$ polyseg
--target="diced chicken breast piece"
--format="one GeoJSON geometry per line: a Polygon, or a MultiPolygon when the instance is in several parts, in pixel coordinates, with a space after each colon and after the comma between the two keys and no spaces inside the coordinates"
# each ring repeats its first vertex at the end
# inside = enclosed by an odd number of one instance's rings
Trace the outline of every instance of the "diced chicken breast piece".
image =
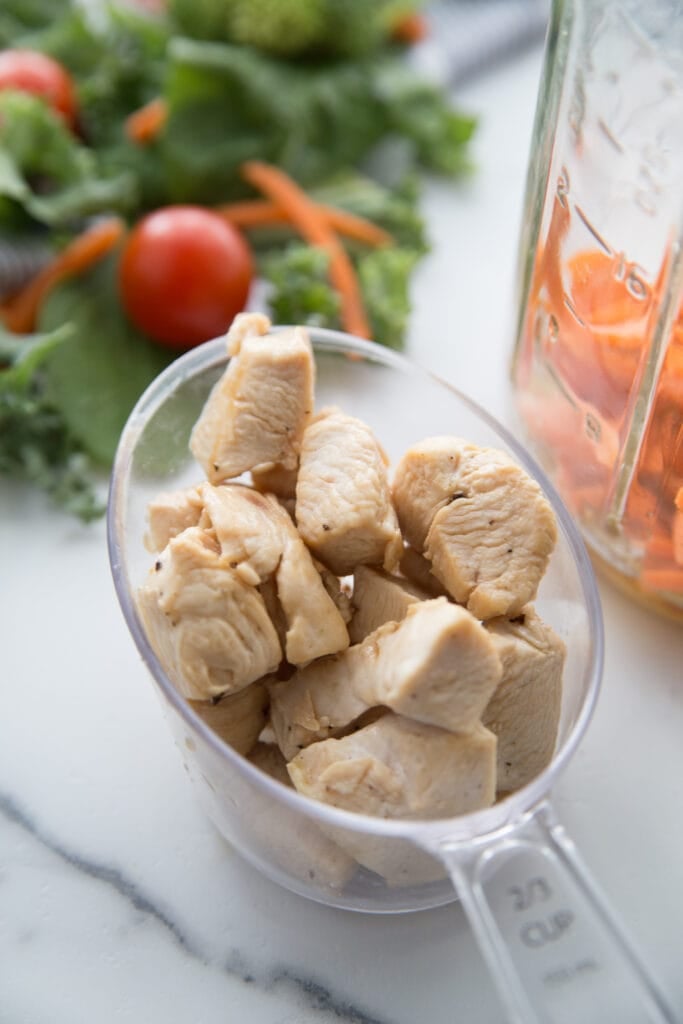
{"type": "Polygon", "coordinates": [[[252,479],[255,489],[261,492],[273,494],[286,503],[295,499],[298,466],[291,469],[285,469],[279,463],[266,468],[252,470],[252,479]]]}
{"type": "Polygon", "coordinates": [[[352,678],[346,672],[362,672],[362,661],[358,654],[359,647],[351,647],[343,654],[320,660],[296,672],[290,679],[270,684],[271,722],[278,745],[286,759],[290,760],[300,750],[314,742],[337,734],[367,711],[370,705],[354,690],[352,678]]]}
{"type": "MultiPolygon", "coordinates": [[[[268,848],[269,856],[285,870],[306,881],[308,885],[318,886],[322,891],[329,889],[335,891],[341,889],[350,879],[357,867],[355,859],[339,846],[312,822],[300,816],[293,815],[289,809],[271,804],[266,815],[251,817],[249,827],[256,834],[260,844],[268,848]]],[[[248,755],[248,760],[266,774],[292,789],[286,762],[277,745],[258,741],[248,755]]]]}
{"type": "Polygon", "coordinates": [[[502,679],[482,715],[482,721],[498,738],[497,789],[501,792],[513,791],[527,784],[549,764],[554,752],[560,713],[565,644],[529,605],[515,620],[495,619],[486,624],[503,664],[502,679]]]}
{"type": "Polygon", "coordinates": [[[352,644],[358,644],[380,626],[387,622],[400,622],[406,615],[410,606],[416,602],[429,599],[430,595],[407,580],[391,575],[380,569],[366,566],[359,566],[354,574],[353,595],[351,601],[354,612],[349,628],[349,633],[352,644]]]}
{"type": "Polygon", "coordinates": [[[202,513],[203,503],[197,486],[180,491],[160,493],[149,505],[147,510],[148,528],[144,541],[146,549],[152,552],[162,551],[171,539],[186,529],[198,524],[202,513]]]}
{"type": "Polygon", "coordinates": [[[317,658],[344,650],[350,645],[346,624],[332,597],[328,593],[305,545],[292,526],[293,533],[285,545],[276,574],[278,596],[288,625],[286,640],[286,659],[293,665],[303,665],[317,658]]]}
{"type": "Polygon", "coordinates": [[[396,887],[423,885],[447,878],[443,862],[425,851],[420,849],[411,841],[393,837],[386,838],[329,827],[326,831],[342,848],[360,864],[382,877],[389,886],[396,887]]]}
{"type": "Polygon", "coordinates": [[[402,528],[410,542],[425,554],[435,575],[457,601],[465,605],[480,619],[504,615],[512,618],[535,596],[556,541],[555,515],[537,483],[502,451],[483,448],[457,438],[437,438],[427,439],[407,452],[397,467],[393,494],[402,528]]]}
{"type": "Polygon", "coordinates": [[[287,624],[277,592],[277,585],[274,576],[269,576],[258,588],[259,592],[263,598],[267,611],[276,630],[281,647],[284,652],[286,648],[287,630],[287,624]]]}
{"type": "Polygon", "coordinates": [[[459,492],[457,477],[461,448],[468,443],[458,438],[446,436],[428,438],[412,446],[405,452],[395,468],[392,487],[392,496],[404,539],[419,553],[423,552],[428,532],[436,512],[455,498],[459,492]]]}
{"type": "Polygon", "coordinates": [[[338,734],[368,709],[377,706],[386,706],[403,715],[452,730],[468,729],[478,719],[501,677],[501,664],[490,636],[479,622],[463,608],[441,598],[412,604],[401,623],[387,623],[371,634],[361,643],[336,656],[318,661],[297,672],[288,680],[271,686],[271,722],[283,753],[289,760],[300,749],[320,739],[338,734]]]}
{"type": "Polygon", "coordinates": [[[483,627],[467,610],[449,602],[444,597],[413,603],[400,623],[387,623],[366,638],[357,649],[363,653],[364,668],[354,687],[369,705],[385,705],[398,713],[425,723],[456,731],[469,728],[480,716],[501,677],[501,664],[490,637],[483,627]]]}
{"type": "Polygon", "coordinates": [[[248,755],[248,760],[267,774],[288,787],[293,787],[287,768],[287,763],[277,744],[258,741],[252,748],[248,755]]]}
{"type": "Polygon", "coordinates": [[[386,818],[421,819],[449,817],[475,811],[491,805],[495,796],[496,737],[478,722],[469,731],[454,733],[388,713],[376,722],[342,739],[327,739],[302,750],[287,766],[296,790],[312,798],[343,809],[386,818]]]}
{"type": "Polygon", "coordinates": [[[210,523],[218,541],[223,559],[246,581],[256,586],[274,573],[281,559],[286,516],[275,498],[260,493],[247,486],[233,483],[217,487],[210,484],[202,484],[199,489],[210,523]]]}
{"type": "Polygon", "coordinates": [[[448,596],[443,584],[433,575],[431,564],[426,558],[409,545],[404,548],[399,565],[400,571],[407,580],[427,593],[429,597],[448,596]]]}
{"type": "Polygon", "coordinates": [[[253,319],[241,321],[227,334],[231,358],[223,375],[214,387],[192,432],[190,443],[191,451],[203,468],[210,482],[217,484],[258,467],[267,468],[277,464],[287,471],[296,468],[302,435],[313,411],[314,361],[308,334],[302,327],[267,335],[268,321],[256,314],[248,314],[253,319]]]}
{"type": "Polygon", "coordinates": [[[277,669],[282,655],[277,635],[260,593],[223,562],[216,539],[197,527],[192,527],[170,541],[159,557],[137,596],[138,609],[150,643],[169,678],[183,696],[196,700],[206,700],[239,690],[277,669]]]}
{"type": "Polygon", "coordinates": [[[268,335],[271,330],[271,321],[265,314],[250,311],[237,314],[233,320],[226,335],[226,344],[229,357],[233,357],[238,355],[246,339],[253,337],[263,337],[268,335]]]}
{"type": "Polygon", "coordinates": [[[285,639],[285,656],[289,662],[296,665],[303,664],[315,658],[345,649],[350,644],[346,625],[333,600],[328,593],[308,551],[291,519],[273,495],[263,494],[241,484],[227,484],[217,487],[205,483],[200,489],[205,503],[205,507],[225,559],[241,577],[255,585],[263,584],[269,577],[274,575],[279,603],[286,626],[285,639]]]}
{"type": "Polygon", "coordinates": [[[246,755],[252,750],[267,720],[268,696],[265,681],[256,681],[238,692],[224,697],[217,702],[190,701],[191,706],[209,727],[240,754],[246,755]]]}
{"type": "Polygon", "coordinates": [[[307,427],[303,437],[297,482],[295,518],[302,538],[317,557],[337,576],[349,575],[360,564],[377,564],[391,571],[397,563],[403,548],[396,515],[391,500],[385,457],[368,425],[331,407],[321,411],[307,427]]]}

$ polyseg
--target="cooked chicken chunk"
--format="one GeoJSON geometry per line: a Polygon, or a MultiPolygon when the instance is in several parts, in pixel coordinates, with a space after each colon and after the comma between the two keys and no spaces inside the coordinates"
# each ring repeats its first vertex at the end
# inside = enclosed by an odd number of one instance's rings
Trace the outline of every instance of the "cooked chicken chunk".
{"type": "MultiPolygon", "coordinates": [[[[293,815],[289,808],[283,808],[271,800],[262,816],[251,815],[249,827],[255,833],[260,845],[267,847],[269,854],[283,869],[306,881],[307,885],[313,884],[323,889],[339,890],[347,883],[357,867],[356,860],[309,820],[297,815],[293,815]]],[[[248,755],[248,760],[265,773],[290,788],[292,784],[285,761],[278,747],[274,744],[258,742],[248,755]]]]}
{"type": "Polygon", "coordinates": [[[287,503],[295,499],[298,466],[291,469],[284,469],[279,463],[267,468],[252,470],[252,479],[255,489],[264,493],[271,493],[278,497],[282,502],[287,503]]]}
{"type": "Polygon", "coordinates": [[[232,483],[216,487],[209,484],[202,484],[199,489],[211,527],[215,534],[224,560],[246,581],[256,586],[274,573],[280,561],[284,542],[284,533],[288,530],[287,517],[274,497],[260,493],[245,485],[232,483]]]}
{"type": "Polygon", "coordinates": [[[290,788],[292,784],[287,768],[287,763],[277,744],[258,741],[252,748],[248,755],[248,760],[270,776],[290,788]]]}
{"type": "Polygon", "coordinates": [[[349,626],[349,633],[352,644],[359,643],[380,626],[387,622],[400,622],[406,615],[411,605],[418,601],[429,599],[430,595],[407,580],[391,575],[380,569],[360,565],[354,574],[354,584],[352,600],[353,617],[349,626]]]}
{"type": "Polygon", "coordinates": [[[145,538],[145,547],[152,552],[162,551],[171,539],[187,528],[198,524],[202,513],[203,503],[197,486],[180,491],[160,493],[148,506],[147,512],[148,520],[148,529],[145,538]]]}
{"type": "Polygon", "coordinates": [[[550,761],[554,752],[560,712],[565,644],[529,605],[515,620],[495,619],[486,624],[503,664],[503,676],[482,716],[482,721],[498,738],[497,787],[499,791],[513,791],[525,785],[540,773],[550,761]]]}
{"type": "Polygon", "coordinates": [[[554,515],[538,484],[503,452],[482,448],[458,438],[437,437],[426,440],[407,451],[396,469],[393,494],[401,526],[410,543],[425,554],[435,575],[457,601],[464,604],[481,620],[503,615],[514,616],[534,597],[557,539],[554,515]]]}
{"type": "Polygon", "coordinates": [[[286,645],[287,660],[294,665],[303,665],[317,658],[344,650],[349,646],[349,639],[345,621],[332,598],[327,591],[306,547],[295,532],[284,547],[281,561],[276,574],[278,594],[288,626],[286,645]]]}
{"type": "Polygon", "coordinates": [[[431,563],[422,555],[410,546],[406,546],[401,557],[399,568],[404,577],[429,595],[429,597],[448,596],[443,584],[435,577],[431,570],[431,563]]]}
{"type": "Polygon", "coordinates": [[[238,692],[224,697],[217,702],[189,701],[194,710],[215,733],[240,754],[247,755],[253,748],[266,722],[268,702],[268,695],[265,682],[258,680],[238,692]]]}
{"type": "Polygon", "coordinates": [[[263,583],[258,586],[259,592],[263,598],[268,613],[275,628],[283,653],[286,649],[287,631],[287,622],[278,597],[276,580],[274,576],[269,576],[263,583]]]}
{"type": "Polygon", "coordinates": [[[231,358],[223,375],[214,387],[192,432],[190,447],[211,482],[216,484],[258,467],[267,468],[276,465],[287,471],[296,467],[302,435],[313,409],[314,362],[309,337],[303,328],[268,334],[269,322],[259,314],[243,314],[231,329],[227,339],[231,358]]]}
{"type": "MultiPolygon", "coordinates": [[[[391,888],[410,886],[425,885],[447,878],[443,862],[425,851],[420,849],[411,841],[393,837],[390,839],[377,837],[360,833],[340,832],[337,839],[339,845],[362,866],[381,876],[391,888]]],[[[330,836],[336,837],[336,830],[330,830],[330,836]]]]}
{"type": "Polygon", "coordinates": [[[429,818],[448,817],[481,809],[493,803],[495,792],[496,737],[478,722],[467,732],[454,733],[388,713],[376,722],[342,739],[329,739],[316,743],[301,751],[288,765],[289,774],[297,790],[305,795],[343,809],[388,818],[429,818]]]}
{"type": "Polygon", "coordinates": [[[200,489],[208,516],[220,545],[222,556],[242,578],[256,586],[262,584],[271,576],[275,577],[278,599],[286,625],[285,654],[288,661],[296,665],[345,649],[349,643],[346,625],[333,600],[328,593],[308,551],[289,516],[274,496],[260,493],[241,484],[226,484],[219,487],[204,483],[200,489]]]}
{"type": "Polygon", "coordinates": [[[392,489],[392,496],[404,539],[419,553],[423,551],[431,523],[437,511],[456,498],[460,490],[457,480],[461,446],[468,444],[458,438],[444,436],[428,438],[414,445],[406,451],[395,468],[392,489]]]}
{"type": "Polygon", "coordinates": [[[478,719],[501,677],[501,665],[490,636],[479,622],[464,609],[440,598],[413,604],[401,623],[388,623],[340,655],[318,661],[300,670],[291,679],[271,686],[271,722],[284,755],[289,759],[300,749],[316,741],[339,732],[371,707],[384,706],[422,722],[437,724],[445,729],[466,730],[478,719]]]}
{"type": "Polygon", "coordinates": [[[359,420],[331,407],[320,412],[306,429],[302,441],[299,472],[297,481],[295,518],[302,538],[317,557],[337,576],[349,575],[360,564],[378,564],[390,570],[397,564],[402,550],[402,542],[387,480],[386,459],[370,429],[359,420]]]}
{"type": "Polygon", "coordinates": [[[150,643],[165,671],[180,693],[190,699],[205,700],[237,691],[276,669],[282,656],[276,632],[258,591],[223,562],[217,542],[205,531],[193,526],[170,541],[159,557],[146,582],[138,592],[138,607],[150,643]]]}

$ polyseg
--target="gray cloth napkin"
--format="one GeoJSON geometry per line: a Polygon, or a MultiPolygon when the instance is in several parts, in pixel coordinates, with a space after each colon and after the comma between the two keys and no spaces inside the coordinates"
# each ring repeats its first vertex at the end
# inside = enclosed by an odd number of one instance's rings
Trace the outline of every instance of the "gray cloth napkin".
{"type": "Polygon", "coordinates": [[[415,51],[413,59],[418,67],[434,79],[450,86],[456,86],[488,70],[531,45],[541,43],[546,30],[551,0],[437,0],[426,7],[426,13],[430,28],[429,36],[415,51]]]}

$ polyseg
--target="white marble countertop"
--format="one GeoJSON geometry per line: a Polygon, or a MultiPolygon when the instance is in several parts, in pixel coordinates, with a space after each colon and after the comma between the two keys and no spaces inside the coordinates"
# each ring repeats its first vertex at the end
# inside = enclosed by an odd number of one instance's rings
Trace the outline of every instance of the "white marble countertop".
{"type": "MultiPolygon", "coordinates": [[[[199,811],[149,680],[124,626],[110,578],[102,522],[88,529],[49,509],[38,496],[3,482],[0,497],[0,1019],[3,1024],[216,1024],[236,1021],[252,1024],[498,1024],[505,1018],[459,905],[394,918],[354,915],[307,902],[255,874],[223,841],[199,811]]],[[[555,793],[556,806],[599,882],[657,974],[683,1021],[680,921],[683,905],[683,629],[643,611],[601,581],[607,651],[603,692],[588,734],[555,793]]],[[[459,99],[483,118],[475,149],[480,168],[469,184],[458,189],[434,184],[425,197],[435,250],[420,270],[409,353],[505,418],[516,240],[540,56],[534,52],[472,84],[459,99]]]]}

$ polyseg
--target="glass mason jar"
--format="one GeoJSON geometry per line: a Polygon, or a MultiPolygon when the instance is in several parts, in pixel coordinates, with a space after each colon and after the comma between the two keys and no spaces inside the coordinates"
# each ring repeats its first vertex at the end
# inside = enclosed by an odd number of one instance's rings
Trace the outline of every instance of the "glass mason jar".
{"type": "Polygon", "coordinates": [[[515,400],[527,440],[580,525],[596,561],[635,596],[683,621],[683,172],[683,0],[553,0],[533,138],[520,252],[519,314],[512,372],[515,400]]]}

